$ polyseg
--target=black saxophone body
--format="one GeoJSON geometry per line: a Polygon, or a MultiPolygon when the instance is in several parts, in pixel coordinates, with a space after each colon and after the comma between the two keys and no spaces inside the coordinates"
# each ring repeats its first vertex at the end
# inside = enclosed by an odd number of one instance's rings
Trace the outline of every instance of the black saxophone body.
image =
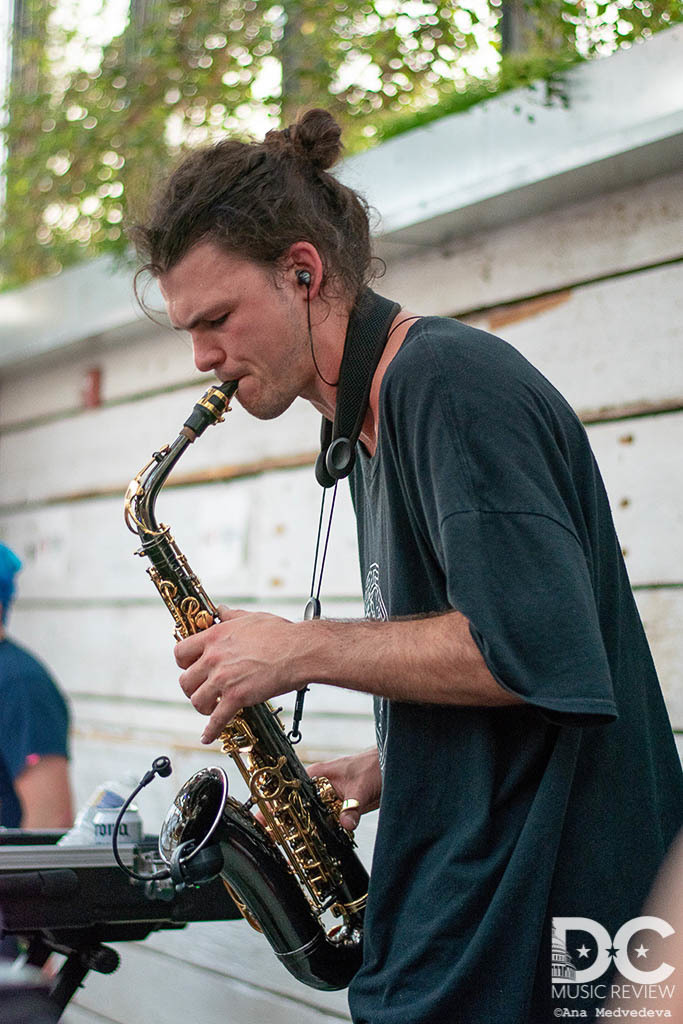
{"type": "MultiPolygon", "coordinates": [[[[346,987],[361,963],[363,914],[367,896],[368,874],[356,853],[353,838],[337,821],[341,802],[327,779],[311,779],[290,743],[276,710],[268,702],[242,709],[219,735],[223,751],[232,758],[249,790],[249,799],[243,804],[230,795],[225,769],[211,766],[198,772],[180,789],[163,823],[159,843],[160,854],[169,865],[178,860],[179,851],[187,863],[210,850],[222,877],[246,919],[265,935],[279,960],[302,983],[318,989],[332,990],[346,987]],[[252,807],[259,810],[265,826],[251,812],[252,807]]],[[[151,560],[148,572],[173,617],[178,641],[218,622],[217,611],[165,525],[156,523],[155,504],[160,490],[185,449],[210,425],[222,421],[238,385],[233,381],[210,388],[194,408],[176,440],[158,452],[130,483],[126,497],[125,516],[129,528],[141,538],[139,554],[151,560]]]]}

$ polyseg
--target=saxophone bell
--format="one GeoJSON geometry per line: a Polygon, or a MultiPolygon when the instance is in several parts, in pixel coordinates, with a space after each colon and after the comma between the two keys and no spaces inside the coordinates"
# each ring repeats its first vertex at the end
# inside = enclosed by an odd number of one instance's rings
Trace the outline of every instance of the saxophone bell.
{"type": "Polygon", "coordinates": [[[210,767],[198,771],[178,793],[161,826],[158,843],[159,852],[162,859],[169,867],[173,881],[178,885],[199,885],[214,879],[223,866],[223,859],[215,837],[228,795],[228,777],[220,767],[210,767]]]}
{"type": "Polygon", "coordinates": [[[311,987],[329,991],[346,987],[360,965],[362,934],[359,917],[357,928],[339,927],[328,932],[323,929],[286,860],[245,805],[229,796],[227,775],[221,767],[207,767],[194,774],[179,791],[162,825],[159,840],[159,852],[177,883],[199,885],[220,875],[243,915],[256,930],[263,932],[279,960],[296,979],[311,987]]]}

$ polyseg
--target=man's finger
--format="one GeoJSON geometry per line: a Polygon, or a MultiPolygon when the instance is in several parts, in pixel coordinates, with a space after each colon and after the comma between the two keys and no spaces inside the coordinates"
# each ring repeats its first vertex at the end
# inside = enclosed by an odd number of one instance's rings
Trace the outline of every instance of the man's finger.
{"type": "Polygon", "coordinates": [[[200,676],[199,671],[193,671],[192,668],[181,674],[179,678],[179,684],[182,691],[189,699],[195,692],[206,680],[206,676],[203,672],[200,676]]]}
{"type": "Polygon", "coordinates": [[[202,631],[178,642],[174,649],[174,654],[177,665],[182,669],[187,669],[202,655],[206,641],[206,631],[202,631]]]}
{"type": "Polygon", "coordinates": [[[240,708],[230,708],[224,699],[217,704],[215,709],[212,713],[201,737],[202,744],[210,744],[218,737],[223,729],[232,719],[240,708]]]}
{"type": "Polygon", "coordinates": [[[207,681],[204,684],[196,688],[190,697],[193,707],[202,715],[210,716],[217,705],[217,697],[215,688],[211,686],[207,681]]]}
{"type": "Polygon", "coordinates": [[[221,621],[228,621],[251,614],[250,612],[242,609],[234,609],[222,604],[217,607],[218,614],[221,621]]]}

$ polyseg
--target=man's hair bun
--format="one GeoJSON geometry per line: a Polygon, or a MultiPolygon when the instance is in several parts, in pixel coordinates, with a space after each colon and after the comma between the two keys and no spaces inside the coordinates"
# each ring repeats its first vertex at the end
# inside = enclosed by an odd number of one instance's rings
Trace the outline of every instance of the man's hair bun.
{"type": "Polygon", "coordinates": [[[340,126],[328,111],[316,108],[303,112],[289,128],[270,131],[263,141],[245,141],[231,136],[189,153],[162,186],[144,222],[128,229],[144,263],[138,274],[148,272],[157,277],[168,273],[197,243],[210,241],[227,253],[280,271],[293,245],[304,240],[316,247],[323,266],[322,285],[328,296],[340,295],[352,306],[373,276],[368,207],[364,198],[327,171],[337,162],[343,151],[340,126]]]}
{"type": "Polygon", "coordinates": [[[334,165],[340,157],[343,147],[341,141],[341,128],[331,114],[323,109],[315,108],[305,112],[296,122],[283,130],[268,132],[264,141],[267,147],[283,151],[288,150],[299,158],[308,162],[318,170],[326,170],[334,165]]]}

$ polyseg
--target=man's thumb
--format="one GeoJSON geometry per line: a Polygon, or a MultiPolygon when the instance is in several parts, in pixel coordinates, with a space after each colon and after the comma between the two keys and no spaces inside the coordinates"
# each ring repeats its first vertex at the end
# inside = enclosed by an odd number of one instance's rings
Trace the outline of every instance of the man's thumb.
{"type": "Polygon", "coordinates": [[[348,811],[343,811],[340,815],[340,824],[345,828],[351,831],[356,829],[360,820],[360,812],[357,810],[352,810],[348,811]]]}

